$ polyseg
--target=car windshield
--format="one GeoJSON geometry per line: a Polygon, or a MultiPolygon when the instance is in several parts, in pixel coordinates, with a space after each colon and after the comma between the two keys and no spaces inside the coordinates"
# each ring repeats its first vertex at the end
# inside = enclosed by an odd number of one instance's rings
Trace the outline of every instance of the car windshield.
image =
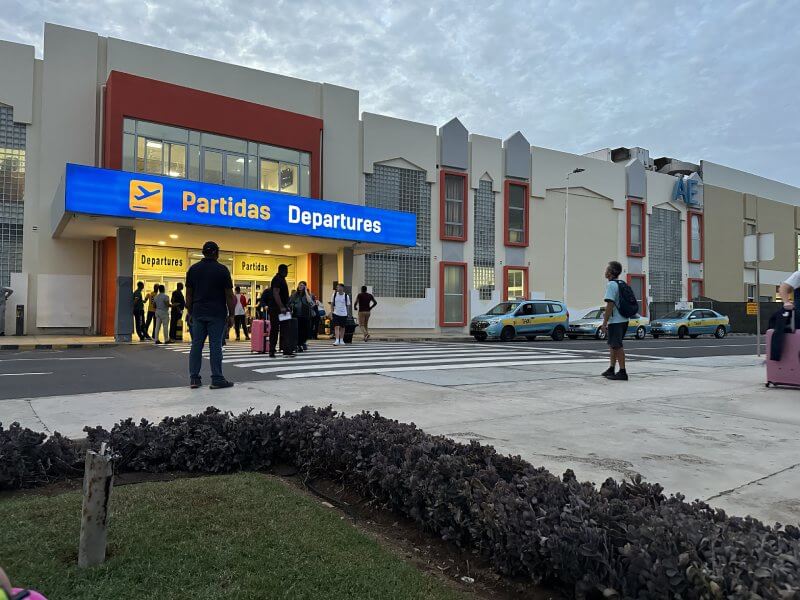
{"type": "Polygon", "coordinates": [[[680,311],[675,311],[665,314],[661,319],[685,319],[689,315],[690,311],[686,310],[678,310],[680,311]]]}
{"type": "Polygon", "coordinates": [[[504,315],[514,311],[521,303],[515,302],[504,302],[506,303],[501,303],[492,308],[492,309],[485,314],[489,315],[504,315]]]}
{"type": "Polygon", "coordinates": [[[603,317],[603,312],[605,312],[601,309],[596,309],[598,310],[592,310],[585,314],[582,318],[585,319],[599,319],[603,317]]]}

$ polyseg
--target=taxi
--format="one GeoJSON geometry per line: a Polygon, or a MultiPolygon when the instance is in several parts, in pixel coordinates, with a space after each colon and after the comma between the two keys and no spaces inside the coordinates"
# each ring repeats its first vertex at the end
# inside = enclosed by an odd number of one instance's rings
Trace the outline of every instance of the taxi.
{"type": "Polygon", "coordinates": [[[688,336],[693,339],[705,334],[713,335],[719,339],[724,338],[731,330],[729,318],[713,310],[707,309],[694,309],[692,310],[676,310],[654,320],[651,324],[651,334],[656,339],[662,336],[676,336],[682,339],[688,336]]]}
{"type": "Polygon", "coordinates": [[[548,336],[557,341],[563,340],[569,326],[569,314],[565,305],[561,302],[548,300],[533,300],[529,301],[509,301],[500,303],[484,314],[472,318],[470,325],[470,334],[478,341],[485,341],[491,339],[498,339],[505,342],[510,341],[519,335],[523,335],[529,340],[535,340],[537,336],[548,336]]]}
{"type": "MultiPolygon", "coordinates": [[[[606,332],[601,330],[604,313],[604,308],[597,308],[591,310],[580,319],[570,322],[567,335],[571,339],[576,339],[580,337],[592,337],[599,340],[606,339],[606,332]]],[[[626,333],[626,337],[634,337],[637,339],[644,339],[650,328],[650,323],[648,317],[643,317],[638,314],[629,320],[629,325],[626,333]]]]}

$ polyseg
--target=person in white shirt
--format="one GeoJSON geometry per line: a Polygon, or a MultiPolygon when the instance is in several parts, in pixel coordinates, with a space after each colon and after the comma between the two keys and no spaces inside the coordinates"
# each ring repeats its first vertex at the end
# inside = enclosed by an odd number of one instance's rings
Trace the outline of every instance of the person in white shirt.
{"type": "Polygon", "coordinates": [[[248,305],[248,300],[245,294],[241,293],[241,287],[236,285],[235,290],[236,304],[234,312],[234,324],[236,337],[236,341],[240,341],[240,329],[244,331],[245,340],[250,340],[246,319],[246,308],[248,305]]]}
{"type": "Polygon", "coordinates": [[[334,345],[344,345],[343,338],[351,301],[349,295],[345,292],[345,288],[343,284],[339,283],[330,303],[332,311],[332,321],[335,333],[335,340],[334,345]]]}
{"type": "Polygon", "coordinates": [[[796,271],[785,281],[779,286],[779,294],[784,303],[784,308],[789,311],[793,310],[797,308],[798,295],[800,295],[800,271],[796,271]]]}

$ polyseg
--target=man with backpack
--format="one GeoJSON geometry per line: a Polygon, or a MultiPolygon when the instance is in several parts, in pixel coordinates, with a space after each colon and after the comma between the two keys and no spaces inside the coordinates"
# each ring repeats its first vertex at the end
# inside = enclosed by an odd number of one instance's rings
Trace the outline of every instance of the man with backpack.
{"type": "Polygon", "coordinates": [[[628,377],[626,370],[623,340],[628,328],[630,318],[638,313],[639,306],[632,289],[626,283],[619,280],[622,270],[621,264],[617,261],[610,261],[606,269],[605,276],[608,281],[605,294],[606,306],[601,329],[606,335],[607,343],[610,349],[610,367],[602,375],[610,380],[627,381],[628,377]],[[617,363],[620,371],[615,372],[617,363]]]}

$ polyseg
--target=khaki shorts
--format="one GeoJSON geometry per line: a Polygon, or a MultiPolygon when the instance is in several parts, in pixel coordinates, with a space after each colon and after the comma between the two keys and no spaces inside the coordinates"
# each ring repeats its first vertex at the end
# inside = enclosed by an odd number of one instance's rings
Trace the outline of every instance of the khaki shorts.
{"type": "Polygon", "coordinates": [[[358,311],[358,318],[359,326],[363,327],[367,326],[370,316],[370,311],[358,311]]]}

